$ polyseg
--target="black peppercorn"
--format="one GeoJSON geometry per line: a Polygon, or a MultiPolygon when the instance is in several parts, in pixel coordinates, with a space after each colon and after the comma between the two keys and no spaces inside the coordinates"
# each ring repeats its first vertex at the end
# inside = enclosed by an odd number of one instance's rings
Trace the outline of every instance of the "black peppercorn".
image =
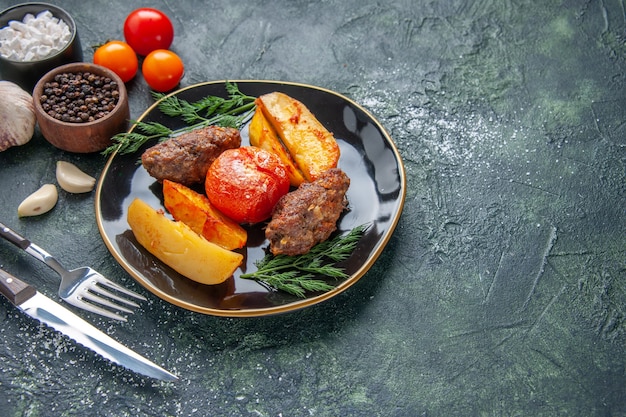
{"type": "Polygon", "coordinates": [[[44,84],[44,94],[40,99],[43,108],[51,117],[65,122],[76,123],[91,122],[106,116],[115,108],[119,99],[119,89],[117,83],[109,78],[88,72],[83,73],[64,73],[56,75],[53,81],[44,84]]]}

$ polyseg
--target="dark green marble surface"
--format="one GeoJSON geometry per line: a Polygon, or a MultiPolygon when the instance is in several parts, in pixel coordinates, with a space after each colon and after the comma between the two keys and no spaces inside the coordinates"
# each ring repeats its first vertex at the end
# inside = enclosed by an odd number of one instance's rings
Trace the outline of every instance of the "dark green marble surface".
{"type": "MultiPolygon", "coordinates": [[[[122,342],[181,376],[179,383],[163,383],[145,379],[110,364],[25,317],[4,300],[0,301],[0,416],[456,416],[626,416],[626,26],[624,1],[413,0],[382,2],[365,0],[157,1],[149,2],[172,17],[176,33],[173,48],[187,64],[182,86],[220,79],[277,79],[311,84],[341,92],[369,109],[391,133],[405,162],[408,187],[404,212],[392,239],[374,267],[351,289],[320,305],[280,316],[248,319],[214,318],[183,310],[150,295],[141,313],[122,325],[79,313],[122,342]]],[[[93,195],[60,194],[59,204],[45,216],[17,219],[18,203],[45,182],[53,182],[56,160],[68,160],[97,177],[105,164],[103,156],[70,154],[55,149],[37,134],[27,145],[0,153],[0,219],[62,259],[67,266],[89,265],[131,288],[145,292],[113,259],[101,240],[95,221],[93,195]]],[[[145,3],[136,0],[100,2],[54,1],[75,17],[87,61],[93,56],[90,46],[121,35],[125,14],[145,3]]],[[[57,281],[50,271],[8,243],[0,242],[0,266],[55,298],[57,281]]],[[[140,76],[128,85],[132,117],[138,117],[152,100],[140,76]]],[[[14,3],[0,0],[2,9],[14,3]]]]}

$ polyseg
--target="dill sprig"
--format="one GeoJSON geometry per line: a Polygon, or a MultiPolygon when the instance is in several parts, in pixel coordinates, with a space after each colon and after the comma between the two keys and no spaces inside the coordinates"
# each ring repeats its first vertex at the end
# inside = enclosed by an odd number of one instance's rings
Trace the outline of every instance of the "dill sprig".
{"type": "Polygon", "coordinates": [[[289,293],[304,299],[306,292],[327,292],[335,287],[321,279],[316,279],[320,275],[336,279],[343,279],[348,278],[347,274],[335,264],[348,258],[367,229],[366,224],[353,228],[347,235],[339,235],[332,239],[318,244],[305,254],[296,256],[276,255],[267,254],[263,259],[255,263],[257,271],[240,275],[240,278],[256,280],[269,287],[289,293]]]}
{"type": "Polygon", "coordinates": [[[181,99],[176,96],[153,92],[153,98],[159,102],[157,108],[166,115],[172,117],[180,117],[188,126],[173,130],[160,123],[150,122],[133,121],[129,132],[121,133],[112,137],[113,144],[101,153],[106,156],[116,151],[120,154],[129,154],[138,151],[144,143],[154,139],[164,140],[175,135],[211,125],[226,127],[240,128],[251,116],[255,108],[254,97],[243,94],[235,83],[226,82],[225,87],[228,93],[228,98],[216,96],[207,96],[195,102],[190,102],[181,99]]]}

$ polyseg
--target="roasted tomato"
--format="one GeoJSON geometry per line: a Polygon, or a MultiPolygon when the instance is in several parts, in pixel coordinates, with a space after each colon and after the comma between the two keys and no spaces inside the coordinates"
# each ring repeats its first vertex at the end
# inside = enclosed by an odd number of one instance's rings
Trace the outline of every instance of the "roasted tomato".
{"type": "Polygon", "coordinates": [[[158,92],[166,92],[171,90],[178,85],[184,73],[184,66],[182,60],[172,51],[161,49],[150,52],[143,61],[142,68],[142,73],[148,85],[154,90],[158,92]]]}
{"type": "Polygon", "coordinates": [[[173,25],[168,17],[161,11],[153,8],[144,7],[135,10],[128,15],[124,23],[123,30],[126,42],[140,55],[145,56],[154,50],[159,49],[168,49],[173,41],[174,33],[173,25]]]}
{"type": "Polygon", "coordinates": [[[213,163],[207,173],[205,184],[205,190],[210,202],[220,211],[236,222],[252,224],[260,222],[269,218],[274,207],[280,198],[289,191],[290,184],[287,172],[280,160],[274,155],[262,149],[250,146],[243,147],[224,151],[213,163]]]}
{"type": "Polygon", "coordinates": [[[100,65],[110,69],[118,75],[125,83],[131,80],[135,76],[138,69],[138,60],[135,52],[127,43],[116,40],[112,40],[99,47],[95,52],[93,57],[93,61],[96,65],[100,65]]]}

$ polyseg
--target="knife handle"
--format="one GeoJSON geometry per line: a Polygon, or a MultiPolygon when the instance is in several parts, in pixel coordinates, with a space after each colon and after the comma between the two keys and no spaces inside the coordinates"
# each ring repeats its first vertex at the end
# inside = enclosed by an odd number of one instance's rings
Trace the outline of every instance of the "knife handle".
{"type": "Polygon", "coordinates": [[[24,250],[30,246],[31,242],[11,229],[7,226],[0,222],[0,236],[4,238],[18,247],[24,250]]]}
{"type": "Polygon", "coordinates": [[[0,292],[13,304],[17,306],[32,297],[36,294],[36,289],[28,284],[20,280],[4,270],[0,269],[0,292]]]}

